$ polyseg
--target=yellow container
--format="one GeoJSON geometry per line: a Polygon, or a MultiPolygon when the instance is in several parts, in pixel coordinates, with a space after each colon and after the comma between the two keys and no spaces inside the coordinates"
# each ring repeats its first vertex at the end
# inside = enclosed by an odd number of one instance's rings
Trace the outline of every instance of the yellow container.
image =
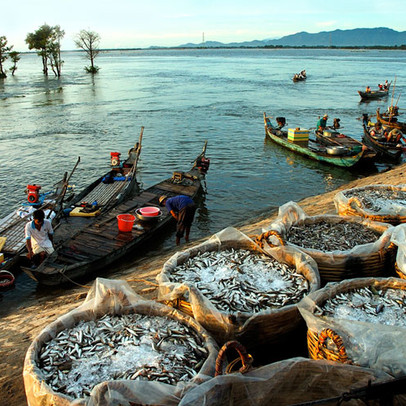
{"type": "Polygon", "coordinates": [[[74,209],[69,213],[69,216],[78,217],[91,217],[99,215],[101,213],[101,209],[91,212],[90,213],[82,211],[82,207],[78,207],[74,209]]]}
{"type": "Polygon", "coordinates": [[[4,254],[2,253],[0,253],[0,263],[4,262],[4,254]]]}
{"type": "Polygon", "coordinates": [[[308,141],[309,137],[309,130],[305,129],[301,129],[299,128],[293,129],[289,128],[288,131],[288,140],[291,141],[302,141],[300,142],[306,141],[304,142],[308,141]]]}

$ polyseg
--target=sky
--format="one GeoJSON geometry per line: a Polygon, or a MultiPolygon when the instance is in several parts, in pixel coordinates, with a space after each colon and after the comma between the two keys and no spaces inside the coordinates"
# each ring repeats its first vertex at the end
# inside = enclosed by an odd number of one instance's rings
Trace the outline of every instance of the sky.
{"type": "Polygon", "coordinates": [[[101,37],[100,48],[147,48],[151,46],[173,47],[188,43],[202,43],[204,34],[204,41],[217,41],[225,43],[279,38],[302,31],[313,33],[343,29],[387,27],[399,31],[406,31],[406,2],[402,0],[338,0],[334,1],[328,0],[201,0],[60,0],[0,0],[1,17],[0,22],[0,36],[6,36],[9,45],[13,45],[15,50],[19,52],[29,51],[24,39],[28,33],[35,32],[43,23],[52,26],[58,25],[66,32],[61,44],[62,50],[75,49],[74,38],[83,29],[97,32],[101,37]]]}

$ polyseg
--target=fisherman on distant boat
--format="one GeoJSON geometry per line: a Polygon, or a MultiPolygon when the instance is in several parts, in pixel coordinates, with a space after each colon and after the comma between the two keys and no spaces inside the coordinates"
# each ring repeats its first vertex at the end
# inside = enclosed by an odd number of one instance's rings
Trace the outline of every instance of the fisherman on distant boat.
{"type": "Polygon", "coordinates": [[[334,118],[333,125],[333,129],[336,130],[340,128],[340,119],[338,118],[334,118]]]}
{"type": "Polygon", "coordinates": [[[371,91],[371,90],[370,86],[367,86],[366,89],[366,93],[370,93],[371,91]]]}
{"type": "Polygon", "coordinates": [[[317,121],[316,127],[316,131],[321,133],[325,130],[327,125],[328,116],[327,114],[323,114],[325,115],[317,121]]]}
{"type": "Polygon", "coordinates": [[[388,90],[389,87],[388,80],[385,80],[385,82],[384,86],[383,86],[385,90],[388,90]]]}
{"type": "Polygon", "coordinates": [[[378,84],[378,86],[379,90],[383,90],[383,88],[384,88],[382,84],[378,84]]]}

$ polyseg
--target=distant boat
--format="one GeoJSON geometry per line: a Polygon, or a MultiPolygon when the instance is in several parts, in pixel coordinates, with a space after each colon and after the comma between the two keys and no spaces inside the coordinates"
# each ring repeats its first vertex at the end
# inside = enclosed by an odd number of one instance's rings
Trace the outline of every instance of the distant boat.
{"type": "Polygon", "coordinates": [[[376,112],[376,118],[378,122],[387,127],[400,130],[403,134],[406,134],[406,122],[399,122],[396,117],[392,116],[384,116],[380,114],[380,109],[378,108],[376,112]]]}
{"type": "Polygon", "coordinates": [[[307,79],[307,75],[305,71],[300,72],[302,73],[296,74],[292,77],[293,82],[303,81],[307,79]]]}
{"type": "Polygon", "coordinates": [[[389,94],[389,90],[391,83],[390,81],[386,89],[385,89],[373,91],[366,92],[368,91],[357,91],[361,98],[361,101],[367,101],[371,100],[380,99],[387,96],[389,94]]]}
{"type": "MultiPolygon", "coordinates": [[[[351,149],[341,146],[326,146],[315,140],[308,139],[308,141],[302,142],[296,142],[289,139],[288,131],[281,131],[285,120],[277,120],[282,123],[278,128],[274,128],[271,124],[269,119],[264,112],[264,119],[266,136],[272,141],[291,151],[309,158],[323,163],[341,167],[345,167],[349,168],[362,163],[362,159],[367,148],[363,146],[359,152],[352,152],[351,149]]],[[[301,131],[305,133],[306,129],[301,131]]]]}

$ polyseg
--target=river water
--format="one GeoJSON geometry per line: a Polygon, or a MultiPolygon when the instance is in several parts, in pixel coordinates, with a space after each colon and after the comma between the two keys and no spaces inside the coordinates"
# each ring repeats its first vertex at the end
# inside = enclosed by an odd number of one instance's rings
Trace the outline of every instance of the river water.
{"type": "MultiPolygon", "coordinates": [[[[207,191],[199,207],[190,237],[197,239],[208,236],[230,225],[236,224],[265,210],[277,208],[286,202],[326,192],[367,173],[331,167],[298,157],[265,140],[262,112],[274,117],[283,115],[287,120],[287,127],[313,128],[319,116],[328,113],[330,125],[335,117],[340,117],[343,132],[360,140],[362,135],[361,113],[374,114],[378,106],[384,111],[391,102],[403,104],[399,97],[406,88],[406,51],[394,51],[220,49],[200,49],[196,50],[147,50],[102,52],[96,60],[101,72],[94,76],[85,73],[84,68],[88,63],[80,52],[65,52],[61,79],[42,76],[40,58],[34,54],[23,54],[15,75],[0,81],[0,218],[26,200],[25,189],[27,184],[38,183],[46,192],[66,171],[70,172],[79,156],[82,160],[71,180],[77,191],[108,170],[111,150],[125,154],[138,139],[141,126],[145,127],[138,179],[145,188],[170,176],[174,170],[187,170],[208,139],[207,156],[212,160],[206,183],[207,191]],[[395,91],[385,100],[360,103],[357,92],[369,85],[374,89],[386,79],[395,81],[395,91]],[[308,79],[304,82],[292,83],[292,75],[306,68],[308,79]]],[[[4,302],[11,302],[42,292],[24,275],[18,275],[16,288],[1,295],[4,302]]],[[[169,233],[160,248],[147,255],[155,255],[162,248],[173,246],[173,234],[169,233]]],[[[376,167],[377,171],[385,170],[388,166],[381,164],[376,167]]]]}

